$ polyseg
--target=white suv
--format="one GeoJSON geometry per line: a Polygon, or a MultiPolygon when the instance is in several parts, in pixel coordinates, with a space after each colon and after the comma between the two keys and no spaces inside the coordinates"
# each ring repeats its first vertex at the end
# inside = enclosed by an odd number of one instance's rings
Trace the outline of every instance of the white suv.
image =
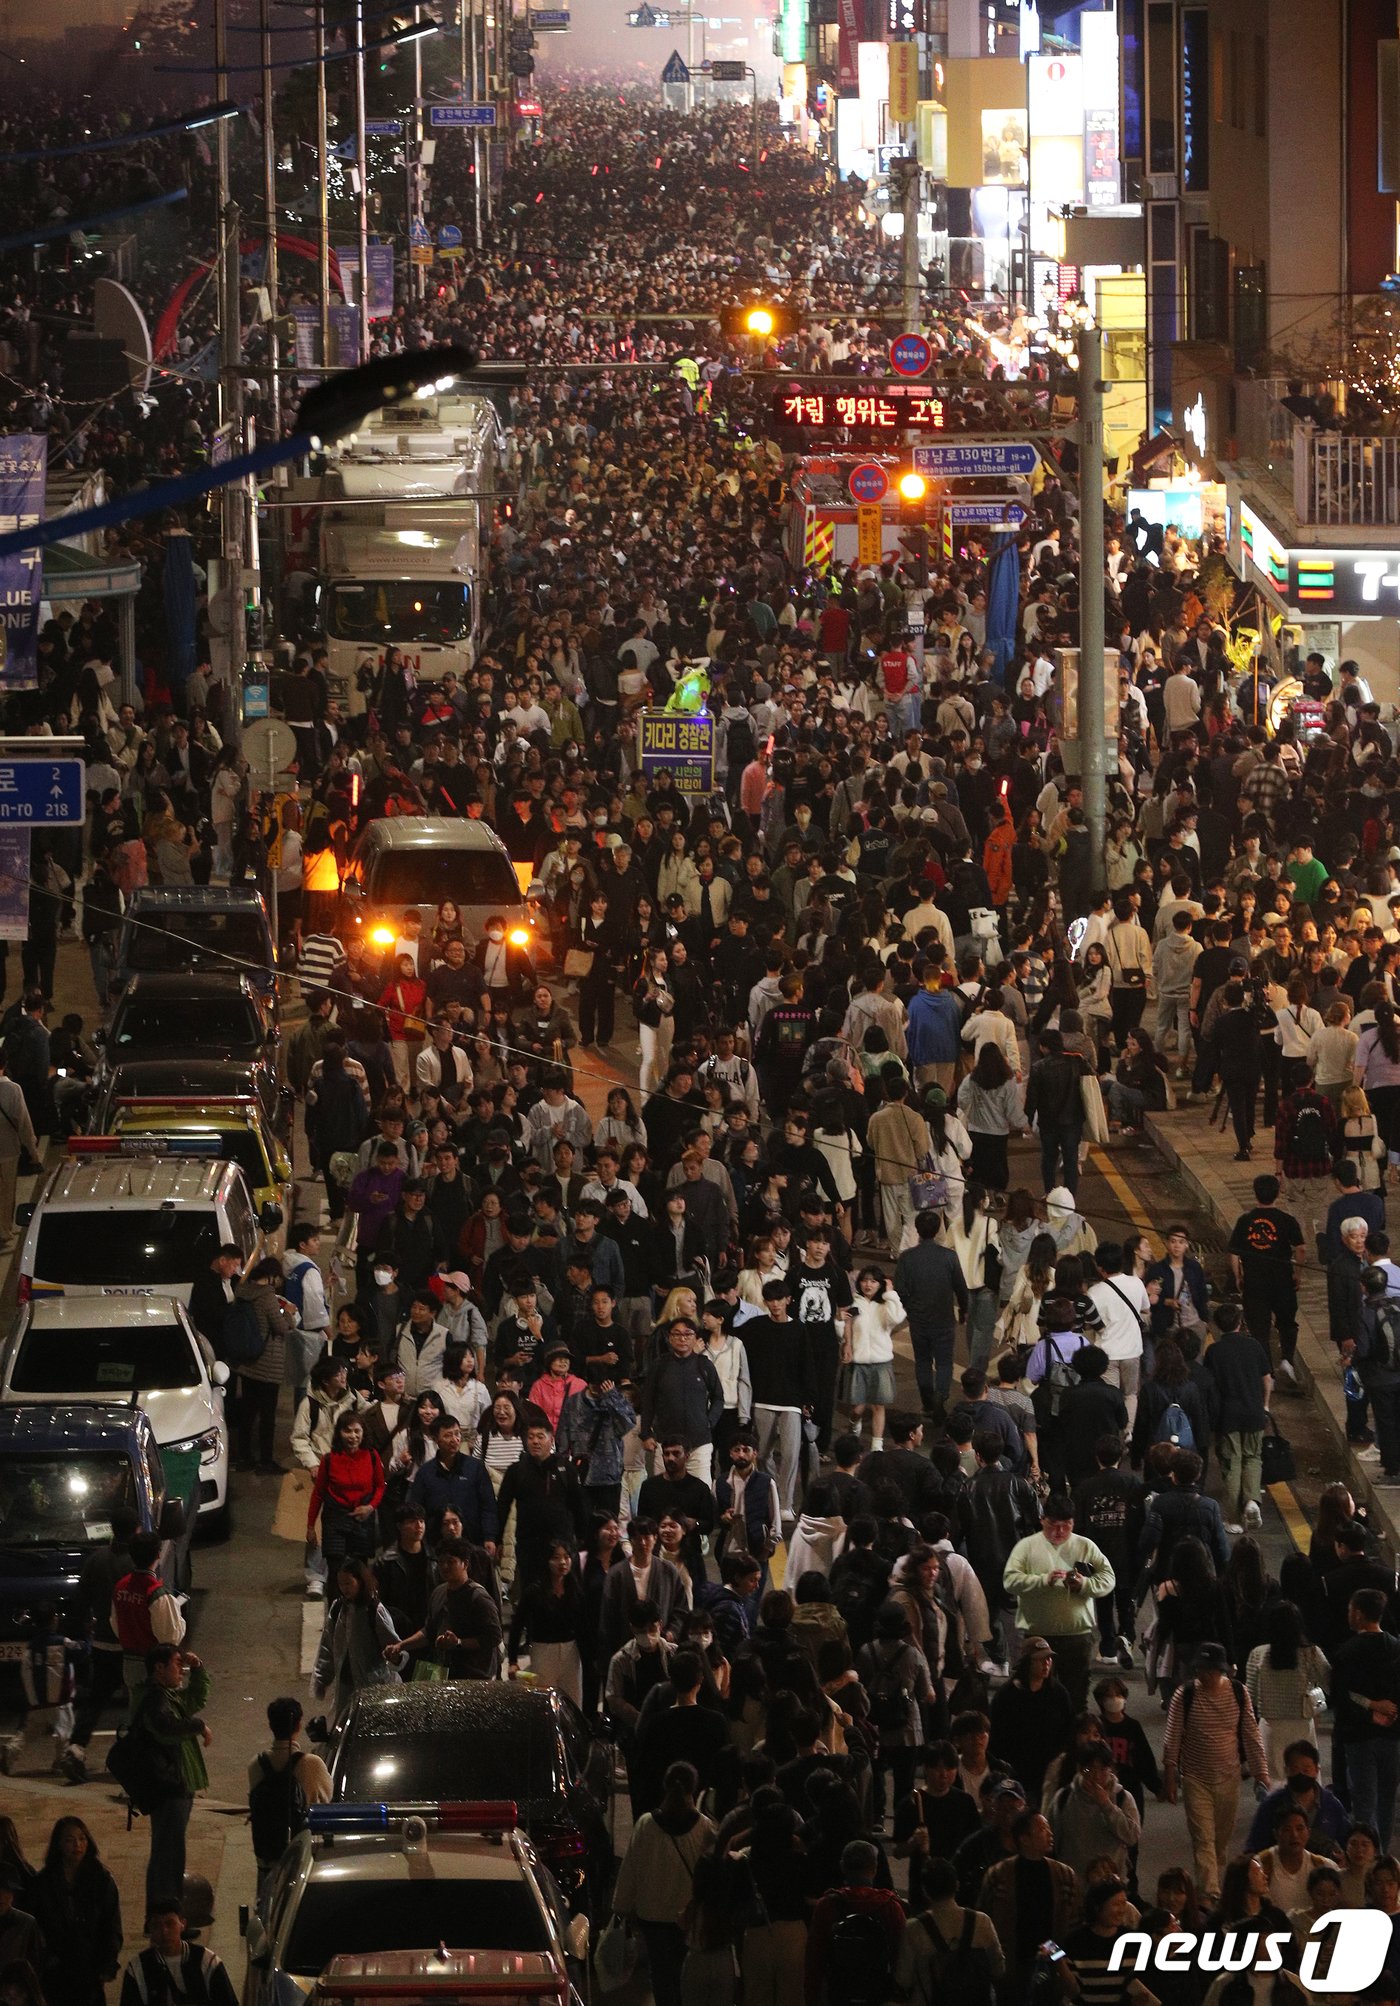
{"type": "Polygon", "coordinates": [[[198,1457],[198,1510],[201,1521],[222,1526],[228,1500],[229,1444],[223,1404],[229,1372],[195,1330],[184,1307],[170,1297],[40,1297],[21,1308],[0,1362],[0,1405],[107,1403],[129,1397],[148,1415],[165,1464],[179,1456],[198,1457]]]}

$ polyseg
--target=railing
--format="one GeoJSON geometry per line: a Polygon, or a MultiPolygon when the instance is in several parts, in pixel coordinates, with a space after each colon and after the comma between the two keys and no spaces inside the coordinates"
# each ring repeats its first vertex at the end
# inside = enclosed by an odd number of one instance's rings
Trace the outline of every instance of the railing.
{"type": "Polygon", "coordinates": [[[1319,432],[1301,423],[1294,430],[1293,453],[1295,514],[1300,525],[1331,526],[1400,526],[1400,437],[1351,435],[1332,431],[1319,432]]]}

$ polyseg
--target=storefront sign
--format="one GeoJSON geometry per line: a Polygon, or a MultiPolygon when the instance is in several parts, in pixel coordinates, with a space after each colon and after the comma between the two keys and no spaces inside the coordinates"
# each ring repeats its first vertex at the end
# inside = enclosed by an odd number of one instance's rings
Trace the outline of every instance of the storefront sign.
{"type": "Polygon", "coordinates": [[[714,790],[714,719],[709,715],[681,716],[659,711],[643,711],[638,714],[638,750],[644,779],[652,780],[663,771],[668,772],[676,789],[683,794],[705,794],[714,790]]]}
{"type": "Polygon", "coordinates": [[[1289,551],[1287,599],[1301,610],[1330,614],[1396,617],[1400,612],[1400,550],[1372,551],[1350,549],[1330,551],[1289,551]]]}
{"type": "MultiPolygon", "coordinates": [[[[0,560],[0,610],[4,619],[0,631],[0,686],[11,689],[35,689],[38,685],[37,652],[39,606],[42,595],[42,555],[38,549],[17,553],[0,560]]],[[[8,532],[35,525],[43,518],[47,459],[46,436],[19,432],[0,439],[0,531],[8,532]]]]}

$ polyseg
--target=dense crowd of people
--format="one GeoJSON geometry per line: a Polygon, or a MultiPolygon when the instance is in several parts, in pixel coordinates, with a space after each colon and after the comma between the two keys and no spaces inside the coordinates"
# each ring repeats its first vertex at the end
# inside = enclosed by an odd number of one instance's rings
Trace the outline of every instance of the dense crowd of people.
{"type": "MultiPolygon", "coordinates": [[[[689,119],[586,92],[549,100],[544,143],[512,166],[508,232],[387,340],[455,338],[539,364],[510,406],[518,504],[497,529],[491,637],[470,677],[421,688],[392,648],[353,724],[312,647],[278,685],[296,727],[300,797],[275,828],[228,731],[227,691],[200,670],[118,709],[111,695],[115,637],[98,612],[46,629],[34,719],[80,731],[94,808],[87,846],[39,843],[23,1008],[3,1052],[38,1133],[56,1122],[46,1002],[66,897],[79,905],[104,1008],[121,979],[114,945],[129,892],[275,873],[306,1018],[289,1034],[287,1075],[335,1248],[315,1213],[293,1224],[281,1264],[221,1249],[190,1302],[217,1356],[250,1317],[259,1331],[237,1371],[239,1469],[255,1487],[290,1453],[307,1474],[305,1580],[326,1601],[311,1691],[330,1723],[357,1690],[417,1678],[514,1677],[524,1668],[602,1721],[618,1745],[634,1818],[612,1905],[644,1941],[657,2006],[876,2006],[944,1986],[1008,2006],[1073,1984],[1099,2006],[1142,1995],[1130,1966],[1111,1968],[1125,1930],[1281,1930],[1290,1972],[1313,1923],[1361,1903],[1400,1912],[1400,1866],[1390,1852],[1400,1742],[1400,1604],[1365,1513],[1342,1483],[1326,1491],[1308,1552],[1269,1572],[1259,1538],[1274,1389],[1297,1382],[1297,1270],[1319,1240],[1357,1454],[1400,1483],[1400,1268],[1389,1260],[1385,1193],[1400,1162],[1399,847],[1392,729],[1352,664],[1307,664],[1325,725],[1261,724],[1270,672],[1241,673],[1207,603],[1219,609],[1218,551],[1109,512],[1105,577],[1080,580],[1074,495],[1051,460],[1040,475],[1010,660],[988,642],[988,550],[936,554],[926,588],[904,561],[814,574],[782,542],[785,461],[715,332],[640,317],[763,285],[810,303],[799,345],[769,359],[816,370],[860,369],[896,269],[856,195],[793,147],[744,155],[748,113],[689,119]],[[531,883],[528,951],[444,900],[433,924],[406,911],[390,948],[303,886],[380,814],[481,816],[531,883]],[[1082,1158],[1181,1095],[1232,1122],[1241,1159],[1274,1131],[1224,1267],[1166,1221],[1101,1239],[1077,1202],[1082,1158]],[[1074,640],[1081,589],[1101,590],[1120,664],[1110,830],[1093,856],[1078,780],[1065,769],[1054,647],[1074,640]],[[706,661],[716,788],[685,796],[637,760],[636,715],[706,661]],[[1139,1884],[1143,1820],[1176,1821],[1183,1865],[1139,1884]],[[926,635],[915,648],[908,593],[923,589],[926,635]],[[1236,1844],[1242,1776],[1259,1806],[1236,1844]],[[563,373],[568,359],[653,365],[563,373]]],[[[129,1686],[132,1720],[164,1760],[146,1882],[154,1955],[178,1949],[185,1829],[202,1785],[209,1683],[133,1524],[84,1577],[85,1637],[40,1636],[26,1659],[30,1718],[8,1761],[52,1727],[75,1787],[104,1703],[129,1686]]],[[[42,1870],[0,1829],[0,1978],[28,2006],[91,2006],[117,1973],[117,1892],[77,1817],[57,1826],[42,1870]]],[[[944,370],[982,353],[976,330],[948,309],[931,313],[944,370]]],[[[300,1703],[269,1711],[273,1769],[301,1747],[300,1703]]],[[[1202,2006],[1206,1981],[1150,1974],[1162,2006],[1202,2006]]],[[[963,362],[969,401],[993,410],[1012,390],[963,362]]],[[[330,1790],[310,1755],[298,1766],[311,1801],[330,1790]]],[[[1400,1979],[1400,1931],[1370,2000],[1400,1979]]]]}

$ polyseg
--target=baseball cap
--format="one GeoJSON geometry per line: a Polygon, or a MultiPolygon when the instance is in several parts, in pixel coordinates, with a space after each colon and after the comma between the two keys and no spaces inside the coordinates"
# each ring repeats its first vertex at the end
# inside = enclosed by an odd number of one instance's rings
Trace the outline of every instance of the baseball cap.
{"type": "Polygon", "coordinates": [[[454,1286],[463,1294],[470,1293],[470,1278],[463,1270],[447,1271],[442,1277],[443,1282],[454,1286]]]}

